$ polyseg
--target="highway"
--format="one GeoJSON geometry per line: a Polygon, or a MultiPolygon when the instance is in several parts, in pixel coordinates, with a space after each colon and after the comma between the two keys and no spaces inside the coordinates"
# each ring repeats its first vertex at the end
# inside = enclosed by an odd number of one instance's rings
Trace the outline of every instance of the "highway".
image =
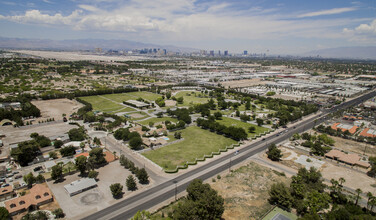
{"type": "Polygon", "coordinates": [[[84,218],[85,220],[108,219],[129,219],[139,210],[146,210],[174,196],[176,189],[177,193],[183,192],[191,181],[197,178],[205,180],[227,169],[230,169],[230,166],[237,164],[264,150],[272,143],[279,143],[289,138],[295,133],[303,132],[324,121],[327,119],[327,115],[340,109],[344,109],[350,106],[359,104],[372,97],[376,96],[376,91],[373,91],[354,99],[336,106],[331,109],[323,110],[322,113],[310,118],[304,119],[299,122],[292,128],[287,128],[278,136],[274,135],[263,138],[243,148],[238,155],[231,154],[221,157],[197,168],[181,175],[171,180],[169,180],[113,205],[84,218]]]}

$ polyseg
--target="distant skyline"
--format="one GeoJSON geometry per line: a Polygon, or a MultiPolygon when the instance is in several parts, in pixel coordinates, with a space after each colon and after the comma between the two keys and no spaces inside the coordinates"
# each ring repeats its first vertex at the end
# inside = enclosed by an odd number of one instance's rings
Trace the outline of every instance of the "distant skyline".
{"type": "Polygon", "coordinates": [[[69,39],[121,39],[163,45],[170,45],[210,50],[227,50],[231,53],[240,53],[246,49],[250,53],[285,54],[296,54],[325,48],[359,46],[376,46],[376,0],[357,1],[335,0],[302,1],[298,0],[220,0],[216,1],[208,0],[130,0],[121,1],[113,0],[69,0],[64,1],[50,0],[18,1],[0,0],[0,36],[9,37],[64,40],[69,39]]]}

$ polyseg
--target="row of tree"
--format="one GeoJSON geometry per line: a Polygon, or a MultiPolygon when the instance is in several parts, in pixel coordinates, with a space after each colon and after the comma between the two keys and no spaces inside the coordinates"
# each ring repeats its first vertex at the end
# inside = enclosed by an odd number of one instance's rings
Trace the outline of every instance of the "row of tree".
{"type": "Polygon", "coordinates": [[[248,135],[246,131],[242,128],[240,128],[232,126],[226,126],[217,122],[213,120],[207,120],[200,118],[198,118],[196,122],[198,126],[205,129],[209,129],[210,131],[225,135],[226,136],[238,141],[247,139],[248,135]]]}

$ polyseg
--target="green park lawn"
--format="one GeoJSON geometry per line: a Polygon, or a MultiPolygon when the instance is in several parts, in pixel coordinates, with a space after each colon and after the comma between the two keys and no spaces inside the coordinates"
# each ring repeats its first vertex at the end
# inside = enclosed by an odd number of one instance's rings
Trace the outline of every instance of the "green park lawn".
{"type": "Polygon", "coordinates": [[[108,112],[117,111],[125,107],[121,105],[113,102],[102,97],[98,96],[87,96],[85,97],[80,97],[81,99],[90,103],[91,105],[92,103],[93,110],[105,112],[108,112]]]}
{"type": "Polygon", "coordinates": [[[165,169],[175,169],[177,165],[182,165],[188,161],[193,161],[197,158],[202,158],[205,154],[208,155],[212,152],[217,152],[218,150],[237,143],[236,141],[200,128],[195,126],[191,126],[179,131],[182,132],[183,141],[160,148],[156,150],[153,150],[143,153],[143,155],[165,169]]]}
{"type": "Polygon", "coordinates": [[[222,120],[217,120],[218,123],[228,126],[240,127],[244,128],[247,133],[248,133],[248,137],[252,137],[260,133],[262,133],[269,130],[270,129],[266,128],[255,125],[238,120],[226,117],[222,117],[222,120]],[[255,133],[249,133],[249,127],[253,127],[252,126],[256,128],[255,133]]]}
{"type": "Polygon", "coordinates": [[[109,94],[97,96],[93,96],[79,97],[82,99],[92,104],[94,110],[106,112],[120,112],[124,111],[125,112],[133,111],[135,110],[131,108],[127,108],[123,109],[125,107],[119,103],[123,103],[123,101],[131,100],[135,100],[140,97],[146,100],[153,101],[157,99],[157,98],[162,96],[157,94],[149,92],[131,92],[127,93],[109,94]],[[113,100],[114,102],[110,101],[113,100]]]}
{"type": "Polygon", "coordinates": [[[151,92],[146,92],[142,91],[144,92],[134,92],[124,93],[112,94],[102,95],[105,97],[115,101],[118,102],[122,103],[124,101],[131,100],[135,100],[139,98],[143,98],[143,99],[151,101],[155,101],[158,98],[162,96],[151,92]]]}
{"type": "Polygon", "coordinates": [[[194,104],[199,104],[208,103],[206,102],[210,99],[206,98],[198,97],[198,94],[202,94],[199,92],[194,92],[194,94],[190,94],[193,92],[191,91],[180,91],[182,92],[178,92],[175,96],[176,98],[183,97],[184,99],[184,100],[183,104],[178,104],[179,107],[184,106],[190,106],[194,104]],[[196,95],[196,96],[194,95],[195,93],[196,95]],[[188,95],[189,94],[191,95],[188,95]]]}
{"type": "Polygon", "coordinates": [[[154,124],[159,122],[163,122],[167,120],[168,120],[175,123],[179,121],[175,118],[165,117],[161,117],[163,118],[151,118],[147,120],[137,122],[143,125],[149,125],[150,122],[153,122],[154,124]]]}

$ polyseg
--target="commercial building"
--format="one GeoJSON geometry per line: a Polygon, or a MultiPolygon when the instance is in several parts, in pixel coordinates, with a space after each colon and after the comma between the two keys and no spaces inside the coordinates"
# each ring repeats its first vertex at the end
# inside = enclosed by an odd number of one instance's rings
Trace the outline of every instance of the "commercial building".
{"type": "Polygon", "coordinates": [[[82,178],[82,179],[74,181],[71,183],[64,186],[65,189],[67,193],[71,196],[73,196],[80,193],[95,187],[97,186],[97,184],[95,180],[91,178],[82,178]]]}
{"type": "Polygon", "coordinates": [[[16,196],[16,194],[13,189],[13,185],[12,187],[11,185],[6,187],[0,188],[0,201],[3,201],[8,200],[16,196]]]}

